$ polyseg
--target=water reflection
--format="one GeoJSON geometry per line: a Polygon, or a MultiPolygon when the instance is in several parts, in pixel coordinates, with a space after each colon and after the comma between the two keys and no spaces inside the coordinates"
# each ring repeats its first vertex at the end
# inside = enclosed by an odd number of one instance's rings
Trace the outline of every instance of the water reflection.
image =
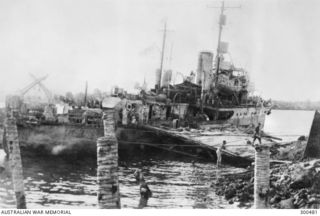
{"type": "MultiPolygon", "coordinates": [[[[133,173],[138,168],[142,170],[145,179],[152,192],[152,197],[148,200],[148,204],[146,208],[228,208],[232,207],[221,197],[215,195],[214,189],[210,187],[211,183],[216,179],[217,171],[215,168],[215,162],[202,162],[193,163],[189,158],[183,158],[169,157],[165,155],[156,154],[133,157],[122,157],[120,163],[120,184],[121,202],[122,208],[138,208],[140,201],[140,187],[137,183],[133,173]]],[[[96,158],[92,157],[80,157],[76,158],[52,156],[37,156],[25,153],[23,157],[26,196],[28,208],[97,208],[96,158]]],[[[0,189],[0,208],[14,208],[15,206],[10,178],[2,177],[0,189]]],[[[242,169],[224,166],[219,172],[222,174],[240,171],[242,169]]]]}

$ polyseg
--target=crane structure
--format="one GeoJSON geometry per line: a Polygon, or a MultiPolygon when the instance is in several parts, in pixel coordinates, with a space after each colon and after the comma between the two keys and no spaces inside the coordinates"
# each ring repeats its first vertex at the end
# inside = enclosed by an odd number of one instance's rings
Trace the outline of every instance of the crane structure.
{"type": "Polygon", "coordinates": [[[26,93],[30,91],[30,90],[36,86],[38,86],[42,89],[45,94],[47,98],[49,103],[52,103],[53,101],[53,96],[50,90],[48,90],[42,82],[44,80],[49,76],[47,75],[46,75],[42,77],[38,78],[34,75],[30,73],[29,75],[34,79],[34,81],[22,89],[20,91],[20,96],[23,98],[26,93]]]}

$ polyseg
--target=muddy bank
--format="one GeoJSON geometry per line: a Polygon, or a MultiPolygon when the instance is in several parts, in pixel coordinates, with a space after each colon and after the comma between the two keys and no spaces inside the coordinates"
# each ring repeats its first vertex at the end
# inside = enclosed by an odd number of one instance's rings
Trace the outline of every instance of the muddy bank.
{"type": "Polygon", "coordinates": [[[229,175],[225,175],[221,176],[215,180],[216,181],[212,183],[211,187],[215,189],[216,194],[220,196],[224,196],[225,199],[228,200],[229,204],[239,203],[239,207],[248,208],[250,208],[253,204],[253,188],[254,190],[253,183],[253,170],[250,168],[247,172],[229,175]]]}
{"type": "MultiPolygon", "coordinates": [[[[320,208],[320,160],[311,160],[313,161],[300,162],[288,164],[274,165],[271,167],[270,180],[270,189],[268,192],[269,196],[267,201],[270,208],[285,209],[298,209],[305,208],[316,209],[320,208]]],[[[215,190],[217,195],[223,196],[228,200],[230,204],[237,202],[239,203],[239,207],[252,207],[253,203],[254,184],[253,170],[252,168],[245,173],[226,176],[222,176],[211,185],[215,190]]]]}

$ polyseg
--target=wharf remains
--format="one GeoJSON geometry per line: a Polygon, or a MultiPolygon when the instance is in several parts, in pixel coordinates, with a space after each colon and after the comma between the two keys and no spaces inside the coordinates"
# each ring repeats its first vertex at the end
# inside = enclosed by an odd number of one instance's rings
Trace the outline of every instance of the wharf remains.
{"type": "Polygon", "coordinates": [[[193,129],[181,130],[169,130],[166,128],[161,128],[148,125],[144,125],[140,128],[152,131],[159,136],[167,137],[175,142],[167,145],[159,145],[160,148],[170,151],[185,154],[194,157],[210,158],[215,161],[216,159],[216,152],[217,148],[221,146],[223,139],[230,140],[229,145],[227,141],[226,149],[221,151],[225,161],[236,162],[240,164],[247,164],[251,163],[254,159],[254,149],[250,144],[246,144],[245,139],[251,136],[242,134],[243,137],[235,136],[226,136],[222,137],[223,133],[212,132],[206,131],[208,132],[193,129]],[[241,152],[237,151],[239,148],[243,148],[241,152]],[[250,154],[250,150],[253,154],[253,155],[250,154]],[[238,145],[234,142],[238,142],[238,145]]]}

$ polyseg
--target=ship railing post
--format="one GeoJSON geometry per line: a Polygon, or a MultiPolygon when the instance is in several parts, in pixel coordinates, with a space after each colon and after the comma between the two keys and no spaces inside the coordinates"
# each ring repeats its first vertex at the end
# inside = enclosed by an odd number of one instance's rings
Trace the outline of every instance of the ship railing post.
{"type": "Polygon", "coordinates": [[[9,162],[12,174],[13,189],[14,189],[16,199],[16,203],[17,209],[26,209],[26,202],[24,189],[23,174],[23,170],[20,150],[18,134],[17,126],[15,117],[10,116],[12,117],[7,117],[5,123],[5,139],[9,154],[9,162]]]}
{"type": "Polygon", "coordinates": [[[254,208],[257,209],[264,209],[268,208],[268,196],[270,184],[270,146],[267,144],[261,144],[255,146],[255,157],[254,178],[254,208]]]}
{"type": "Polygon", "coordinates": [[[97,143],[97,172],[98,194],[98,204],[99,208],[104,209],[116,209],[120,208],[120,194],[119,190],[118,167],[118,143],[115,132],[115,121],[114,117],[115,111],[113,108],[104,110],[103,119],[104,133],[104,137],[98,138],[97,143]]]}

